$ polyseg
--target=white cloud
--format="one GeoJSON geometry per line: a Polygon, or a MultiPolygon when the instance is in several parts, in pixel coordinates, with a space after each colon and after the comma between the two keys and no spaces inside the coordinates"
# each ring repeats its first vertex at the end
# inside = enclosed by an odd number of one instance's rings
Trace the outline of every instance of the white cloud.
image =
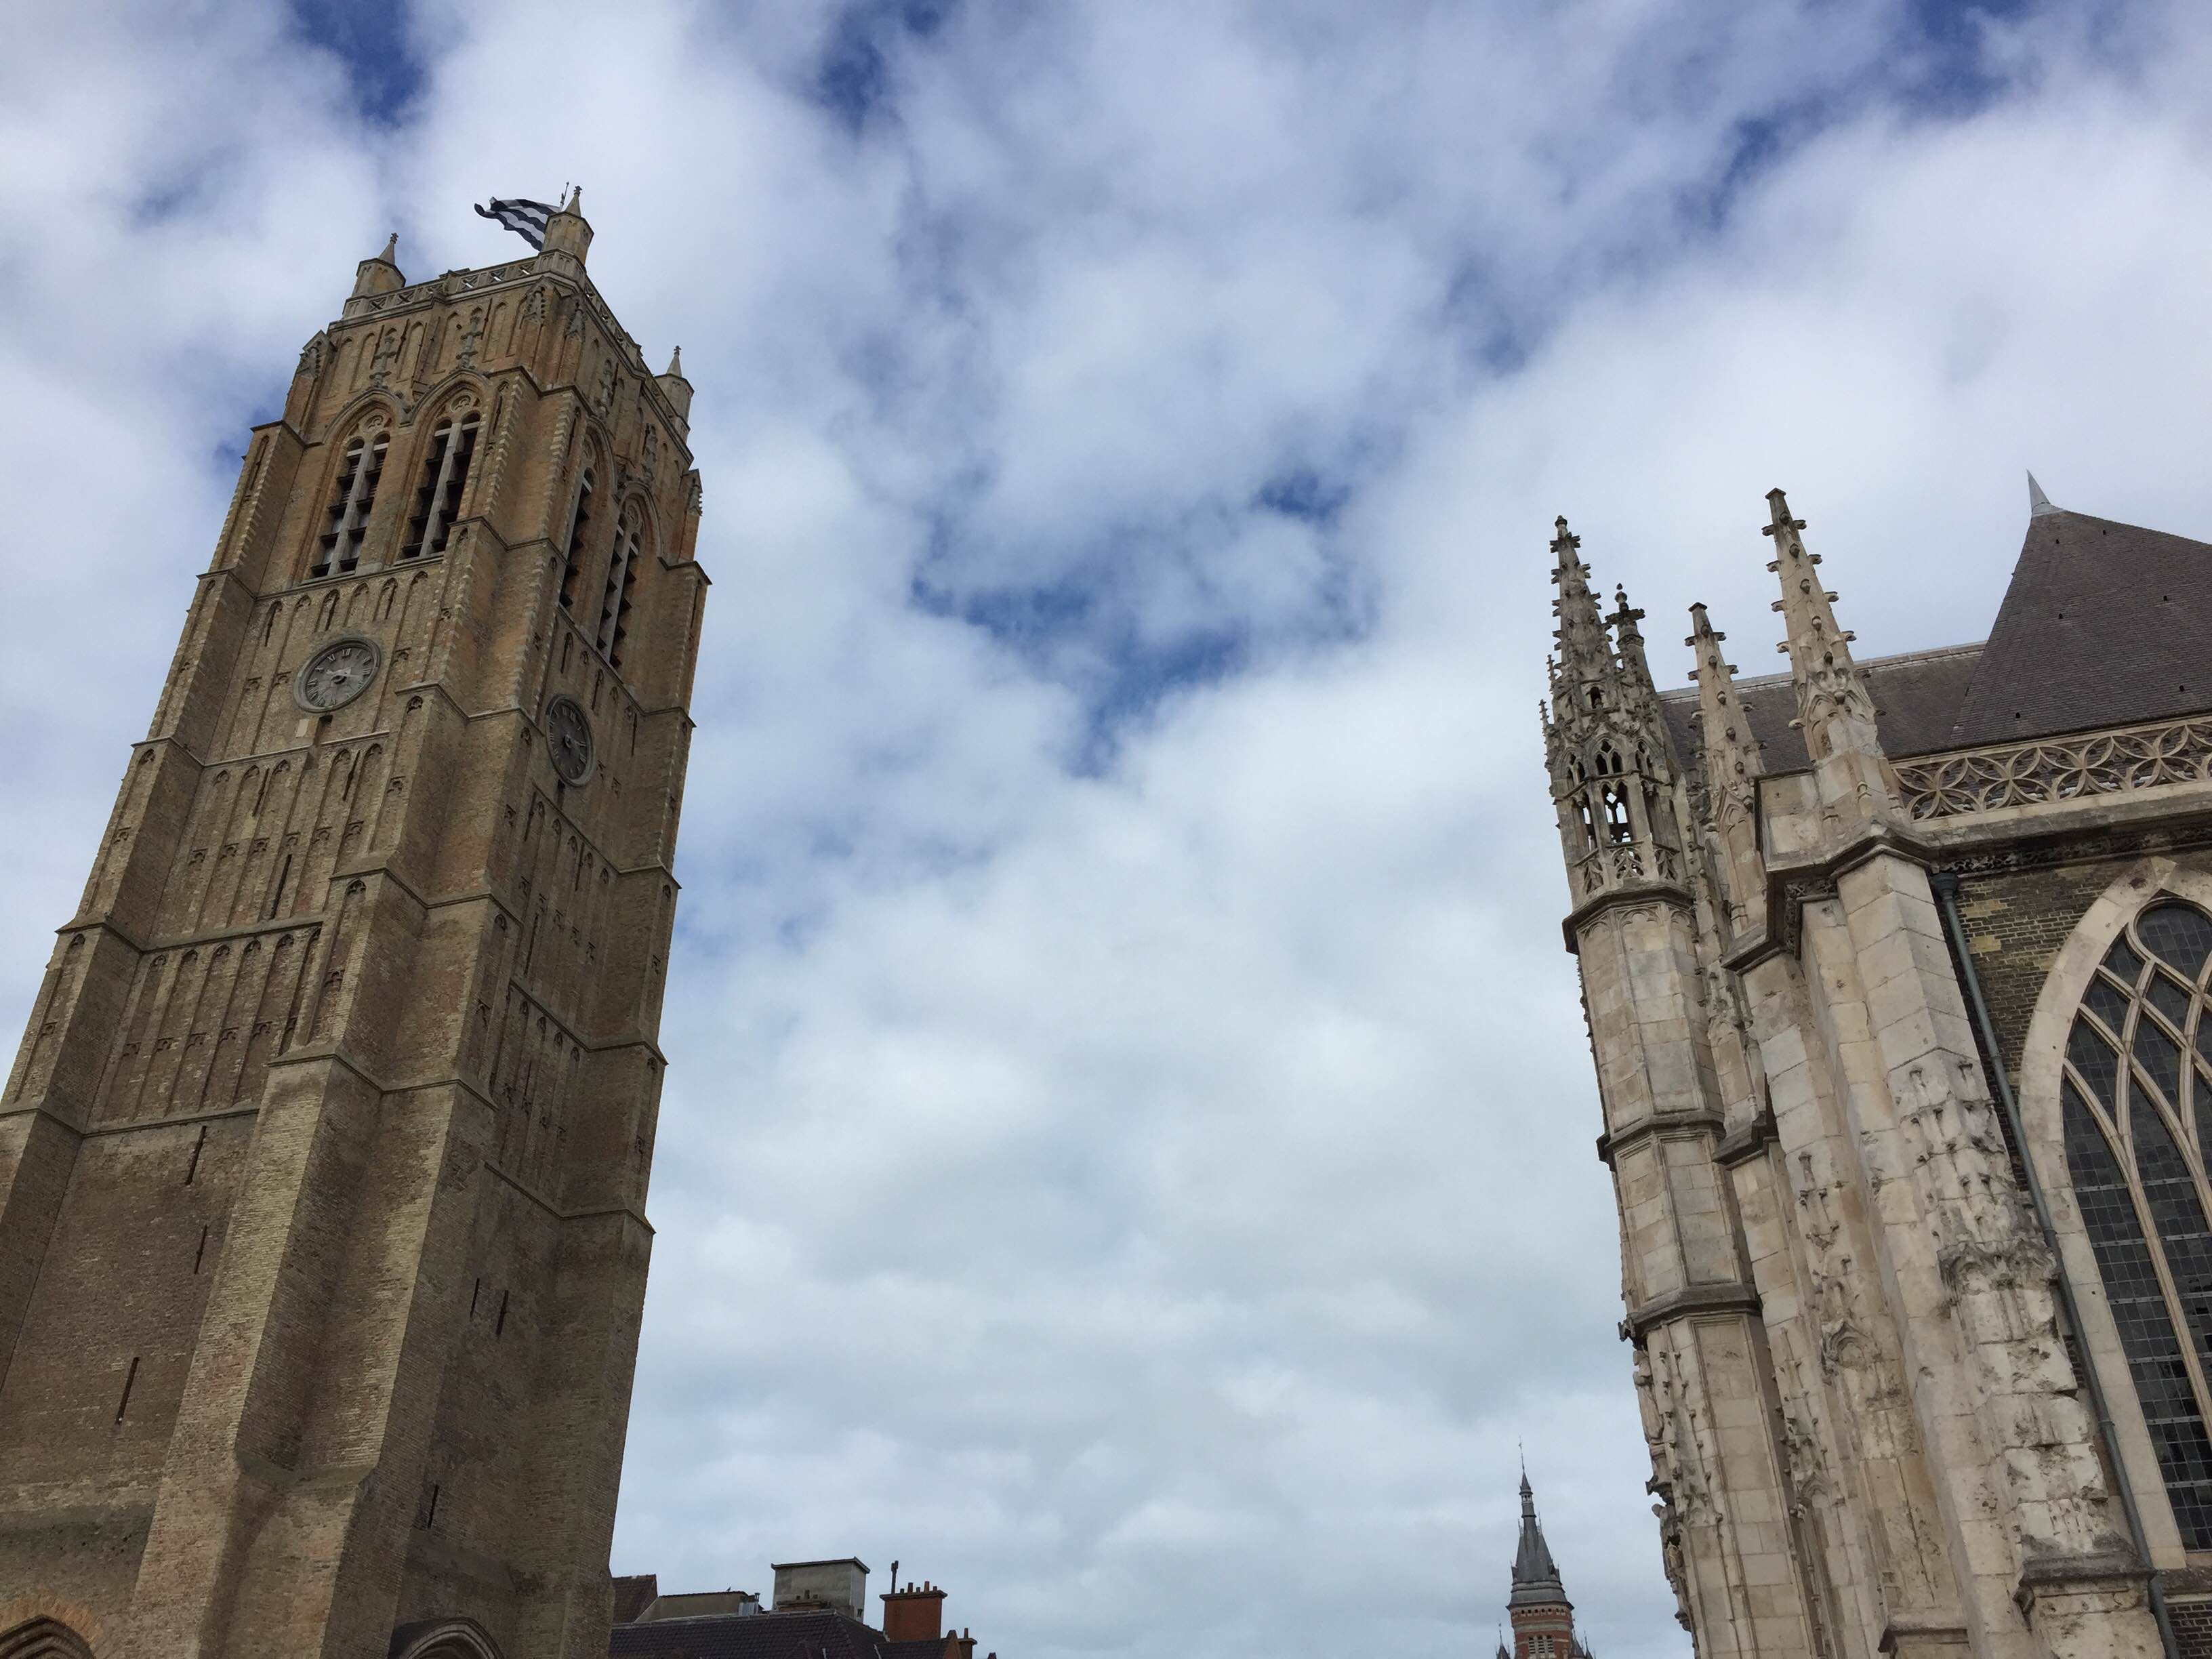
{"type": "Polygon", "coordinates": [[[466,201],[584,179],[599,283],[650,353],[684,343],[707,483],[709,604],[653,1211],[659,1229],[616,1559],[678,1586],[757,1582],[768,1560],[855,1551],[950,1584],[952,1615],[1009,1656],[1476,1651],[1503,1604],[1520,1439],[1589,1634],[1608,1659],[1677,1655],[1616,1319],[1617,1250],[1536,741],[1551,516],[1570,514],[1602,580],[1631,584],[1664,672],[1682,605],[1706,599],[1747,672],[1771,667],[1760,492],[1785,483],[1870,650],[1977,636],[1993,611],[2021,529],[2024,464],[2065,504],[2198,534],[2212,519],[2197,409],[2212,358],[2198,313],[2212,240],[2201,86],[2212,27],[2178,4],[2081,26],[2068,8],[1986,22],[1980,64],[1911,43],[1905,6],[955,5],[927,36],[874,11],[889,98],[854,128],[810,96],[832,18],[798,3],[738,12],[640,0],[622,9],[452,5],[414,14],[423,85],[390,124],[356,114],[337,62],[268,9],[46,11],[0,72],[0,374],[18,606],[84,625],[21,629],[0,666],[18,928],[0,956],[0,1001],[26,1006],[225,506],[243,434],[392,223],[411,275],[514,253],[466,201]],[[1338,505],[1301,517],[1255,501],[1300,469],[1338,505]],[[1745,147],[1788,103],[1804,129],[1754,167],[1745,147]],[[1225,639],[1206,672],[1163,681],[1161,665],[1225,639]]]}

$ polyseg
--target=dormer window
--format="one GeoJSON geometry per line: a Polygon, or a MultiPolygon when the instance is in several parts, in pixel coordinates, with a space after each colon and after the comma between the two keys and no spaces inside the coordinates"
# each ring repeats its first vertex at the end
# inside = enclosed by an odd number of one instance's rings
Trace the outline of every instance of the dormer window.
{"type": "Polygon", "coordinates": [[[403,559],[441,553],[446,549],[466,483],[480,421],[474,413],[456,419],[447,418],[434,429],[423,464],[406,541],[399,554],[403,559]]]}
{"type": "Polygon", "coordinates": [[[379,432],[374,437],[356,436],[347,445],[328,508],[326,527],[319,540],[310,574],[316,577],[350,572],[356,568],[388,446],[388,435],[379,432]]]}

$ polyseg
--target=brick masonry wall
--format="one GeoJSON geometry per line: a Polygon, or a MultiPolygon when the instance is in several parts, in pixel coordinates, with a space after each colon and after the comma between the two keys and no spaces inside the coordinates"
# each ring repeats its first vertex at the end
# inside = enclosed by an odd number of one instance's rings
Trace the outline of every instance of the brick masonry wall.
{"type": "Polygon", "coordinates": [[[2169,1615],[2181,1659],[2212,1659],[2212,1598],[2188,1601],[2176,1600],[2169,1601],[2169,1615]]]}
{"type": "Polygon", "coordinates": [[[2052,960],[2092,903],[2136,859],[2132,856],[2041,868],[1960,876],[1960,909],[1962,928],[2003,1051],[2003,1066],[2016,1087],[2024,1039],[2052,960]]]}

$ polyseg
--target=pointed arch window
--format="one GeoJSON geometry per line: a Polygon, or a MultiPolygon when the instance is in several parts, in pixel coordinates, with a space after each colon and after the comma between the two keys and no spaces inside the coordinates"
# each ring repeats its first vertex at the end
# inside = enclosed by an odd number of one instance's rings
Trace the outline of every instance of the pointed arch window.
{"type": "Polygon", "coordinates": [[[328,508],[326,526],[319,540],[310,574],[317,577],[353,571],[357,566],[388,447],[388,434],[356,435],[346,446],[328,508]]]}
{"type": "Polygon", "coordinates": [[[593,467],[588,464],[582,469],[568,534],[559,602],[563,610],[574,611],[594,501],[595,475],[593,467]]]}
{"type": "Polygon", "coordinates": [[[399,553],[402,559],[439,554],[445,550],[465,489],[479,427],[479,416],[473,413],[457,418],[449,417],[434,428],[424,459],[406,541],[399,553]]]}
{"type": "Polygon", "coordinates": [[[2185,1547],[2212,1551],[2212,1186],[2207,1186],[2205,1157],[2212,1144],[2212,917],[2195,906],[2167,896],[2146,908],[2112,945],[2084,993],[2068,1038],[2059,1093],[2068,1170],[2185,1547]]]}
{"type": "Polygon", "coordinates": [[[634,500],[624,508],[615,538],[595,642],[611,666],[621,667],[634,593],[643,532],[643,513],[634,500]]]}

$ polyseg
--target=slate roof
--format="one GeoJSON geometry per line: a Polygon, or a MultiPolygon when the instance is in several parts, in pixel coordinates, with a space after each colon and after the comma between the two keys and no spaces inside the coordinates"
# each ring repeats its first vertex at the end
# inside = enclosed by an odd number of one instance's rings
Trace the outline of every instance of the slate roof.
{"type": "MultiPolygon", "coordinates": [[[[2048,507],[2032,516],[2007,594],[1986,641],[1862,660],[1885,751],[1898,757],[2212,711],[2212,665],[2202,644],[2212,625],[2212,544],[2048,507]]],[[[1789,726],[1796,714],[1792,682],[1785,673],[1736,681],[1737,693],[1770,773],[1799,770],[1810,764],[1801,735],[1789,726]]],[[[1664,715],[1679,756],[1686,759],[1698,750],[1698,690],[1692,686],[1662,694],[1664,715]]]]}
{"type": "Polygon", "coordinates": [[[2212,667],[2203,645],[2212,625],[2212,546],[2188,538],[2060,509],[2033,516],[2010,586],[1988,642],[1988,670],[1977,675],[1952,743],[1956,747],[2136,722],[2212,708],[2212,667]]]}
{"type": "MultiPolygon", "coordinates": [[[[789,1613],[742,1615],[724,1613],[620,1625],[611,1632],[610,1659],[907,1659],[914,1644],[886,1644],[875,1629],[838,1613],[789,1613]]],[[[928,1644],[930,1653],[942,1653],[942,1643],[928,1644]]]]}
{"type": "Polygon", "coordinates": [[[1520,1485],[1521,1522],[1516,1553],[1512,1571],[1510,1606],[1547,1605],[1566,1601],[1558,1567],[1549,1550],[1536,1515],[1531,1486],[1524,1470],[1520,1485]]]}
{"type": "MultiPolygon", "coordinates": [[[[1896,757],[1954,747],[1951,736],[1985,647],[1981,642],[1860,661],[1859,666],[1877,706],[1877,725],[1886,753],[1896,757]]],[[[1735,681],[1737,697],[1762,748],[1765,770],[1774,773],[1803,769],[1811,763],[1801,734],[1790,726],[1798,714],[1793,683],[1787,672],[1735,681]]],[[[1678,755],[1685,760],[1696,753],[1699,736],[1698,690],[1695,685],[1662,694],[1663,713],[1678,755]]]]}
{"type": "Polygon", "coordinates": [[[658,1595],[658,1581],[656,1573],[617,1576],[612,1577],[613,1604],[613,1622],[617,1625],[626,1623],[636,1618],[658,1595]]]}

